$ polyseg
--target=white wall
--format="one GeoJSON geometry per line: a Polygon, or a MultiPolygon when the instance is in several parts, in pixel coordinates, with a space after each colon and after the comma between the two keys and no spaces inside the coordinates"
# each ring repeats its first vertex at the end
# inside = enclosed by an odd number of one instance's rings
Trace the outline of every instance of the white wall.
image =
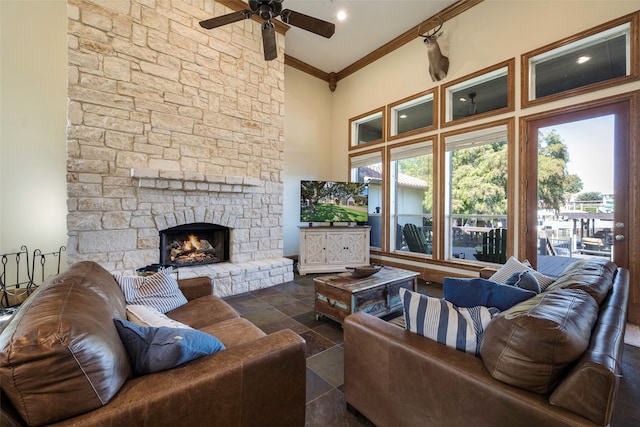
{"type": "Polygon", "coordinates": [[[0,6],[0,253],[13,252],[26,243],[30,251],[38,248],[45,252],[55,250],[61,245],[66,245],[66,111],[67,53],[66,49],[67,11],[66,1],[59,0],[39,1],[21,1],[1,0],[0,6]]]}
{"type": "Polygon", "coordinates": [[[299,247],[299,218],[300,180],[331,180],[331,94],[327,83],[291,67],[285,66],[285,116],[284,131],[285,135],[284,154],[284,199],[283,210],[284,256],[297,255],[299,247]]]}

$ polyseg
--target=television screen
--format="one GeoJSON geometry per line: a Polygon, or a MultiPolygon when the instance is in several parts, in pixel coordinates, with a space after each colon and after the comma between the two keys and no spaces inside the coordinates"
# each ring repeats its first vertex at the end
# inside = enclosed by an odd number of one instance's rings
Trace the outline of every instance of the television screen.
{"type": "Polygon", "coordinates": [[[352,222],[363,223],[368,221],[368,189],[367,185],[360,183],[302,180],[301,185],[300,208],[300,222],[352,222]]]}

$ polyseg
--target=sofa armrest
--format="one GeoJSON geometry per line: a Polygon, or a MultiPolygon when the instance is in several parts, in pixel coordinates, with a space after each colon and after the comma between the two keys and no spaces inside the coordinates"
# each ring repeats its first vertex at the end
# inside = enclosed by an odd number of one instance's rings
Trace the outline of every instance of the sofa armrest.
{"type": "Polygon", "coordinates": [[[306,343],[299,335],[288,329],[279,331],[245,344],[233,347],[209,356],[204,357],[169,370],[132,379],[126,383],[111,402],[96,410],[62,422],[56,425],[177,425],[201,426],[280,425],[303,426],[305,422],[306,352],[306,343]]]}
{"type": "Polygon", "coordinates": [[[207,295],[213,295],[213,290],[212,279],[209,277],[203,276],[199,277],[184,279],[179,279],[178,282],[179,287],[182,292],[187,300],[191,300],[207,295]]]}
{"type": "Polygon", "coordinates": [[[465,425],[472,418],[474,426],[516,425],[521,426],[560,426],[595,425],[589,421],[561,408],[550,405],[546,396],[515,388],[492,378],[482,363],[481,359],[410,332],[363,312],[346,317],[344,327],[344,354],[345,398],[348,403],[378,426],[409,425],[427,425],[452,426],[465,425]]]}

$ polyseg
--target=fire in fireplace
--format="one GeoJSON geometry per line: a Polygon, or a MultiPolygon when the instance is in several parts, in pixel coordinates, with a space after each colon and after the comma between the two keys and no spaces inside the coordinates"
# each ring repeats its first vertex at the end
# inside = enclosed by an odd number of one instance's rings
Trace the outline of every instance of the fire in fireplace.
{"type": "Polygon", "coordinates": [[[174,227],[160,231],[160,265],[181,267],[201,265],[229,261],[229,228],[219,225],[204,223],[193,223],[174,227]]]}

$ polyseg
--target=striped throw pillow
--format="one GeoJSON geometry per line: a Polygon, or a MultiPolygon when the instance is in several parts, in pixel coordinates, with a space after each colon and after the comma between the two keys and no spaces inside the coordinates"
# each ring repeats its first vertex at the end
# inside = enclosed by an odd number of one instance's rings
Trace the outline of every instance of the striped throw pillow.
{"type": "Polygon", "coordinates": [[[399,292],[403,306],[406,330],[410,331],[443,344],[474,355],[479,356],[482,339],[486,327],[494,316],[500,312],[496,309],[480,306],[465,308],[458,307],[443,299],[434,298],[402,288],[399,292]]]}
{"type": "Polygon", "coordinates": [[[166,313],[179,307],[187,303],[186,299],[180,290],[177,282],[171,274],[172,269],[166,269],[150,276],[124,276],[114,273],[114,277],[119,284],[125,297],[126,304],[131,305],[145,305],[153,308],[162,313],[166,313]]]}
{"type": "Polygon", "coordinates": [[[543,291],[556,280],[539,272],[530,267],[528,261],[525,263],[518,261],[515,257],[511,256],[507,261],[500,269],[489,278],[489,280],[500,283],[506,284],[508,280],[513,274],[518,272],[529,271],[534,275],[538,282],[541,291],[543,291]]]}

